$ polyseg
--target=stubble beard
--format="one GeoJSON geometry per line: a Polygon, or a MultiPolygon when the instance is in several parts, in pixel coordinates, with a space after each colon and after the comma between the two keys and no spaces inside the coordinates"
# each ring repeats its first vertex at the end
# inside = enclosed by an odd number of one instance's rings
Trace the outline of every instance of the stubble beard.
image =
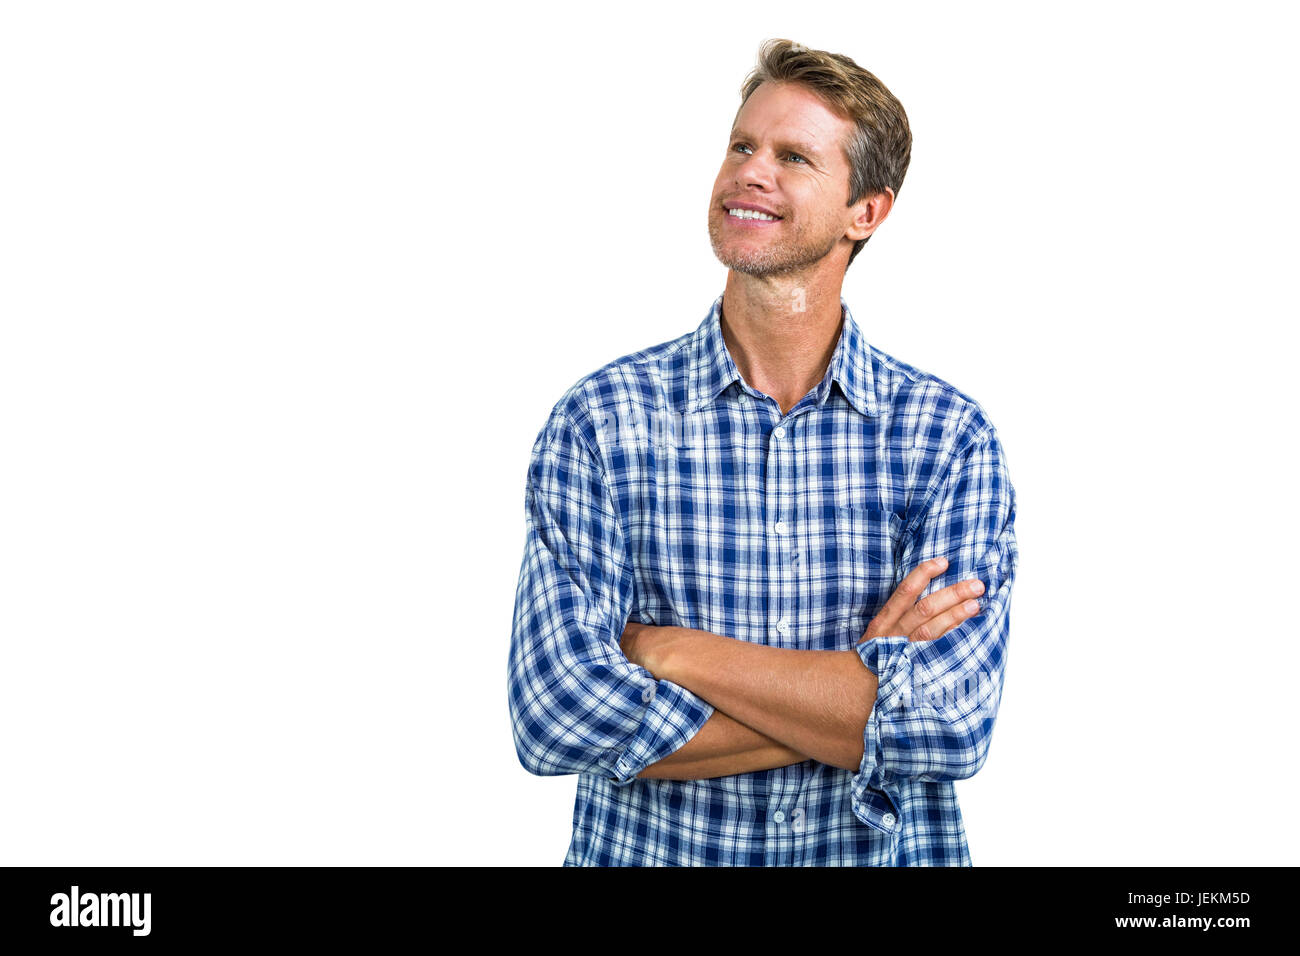
{"type": "Polygon", "coordinates": [[[709,224],[710,238],[714,254],[723,265],[734,271],[755,276],[769,276],[796,271],[820,261],[835,248],[836,241],[808,237],[798,230],[794,235],[775,241],[770,240],[757,247],[738,252],[724,243],[723,232],[726,225],[722,220],[728,213],[710,215],[709,224]]]}

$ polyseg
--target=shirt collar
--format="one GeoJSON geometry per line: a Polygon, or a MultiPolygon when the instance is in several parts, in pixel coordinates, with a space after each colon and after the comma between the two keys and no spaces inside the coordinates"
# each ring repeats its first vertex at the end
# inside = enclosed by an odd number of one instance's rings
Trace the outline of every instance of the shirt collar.
{"type": "MultiPolygon", "coordinates": [[[[843,323],[841,333],[826,374],[816,390],[816,402],[821,407],[829,395],[832,382],[837,383],[851,405],[864,416],[875,416],[878,412],[874,386],[876,377],[873,356],[845,301],[841,298],[843,323]]],[[[689,401],[691,410],[695,411],[709,404],[741,377],[725,343],[720,326],[723,295],[718,295],[709,313],[693,335],[691,343],[689,401]]]]}

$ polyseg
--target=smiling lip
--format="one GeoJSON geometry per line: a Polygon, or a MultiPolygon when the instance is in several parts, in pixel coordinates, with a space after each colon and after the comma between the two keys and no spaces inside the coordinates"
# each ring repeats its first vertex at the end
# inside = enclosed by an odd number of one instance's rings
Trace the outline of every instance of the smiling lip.
{"type": "Polygon", "coordinates": [[[773,220],[766,220],[754,218],[738,218],[730,214],[730,209],[745,210],[750,210],[763,213],[767,215],[776,216],[774,212],[764,207],[755,204],[742,202],[729,202],[724,204],[724,217],[730,222],[738,226],[751,228],[775,226],[784,220],[779,216],[773,220]]]}
{"type": "Polygon", "coordinates": [[[760,205],[748,202],[740,201],[730,201],[722,203],[725,210],[738,209],[760,212],[774,217],[781,218],[774,211],[760,205]]]}

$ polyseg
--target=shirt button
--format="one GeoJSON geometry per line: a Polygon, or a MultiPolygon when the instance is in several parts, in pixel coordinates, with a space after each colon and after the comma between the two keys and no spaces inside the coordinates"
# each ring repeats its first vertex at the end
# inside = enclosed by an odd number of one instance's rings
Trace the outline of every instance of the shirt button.
{"type": "Polygon", "coordinates": [[[776,629],[779,633],[784,634],[788,632],[789,628],[789,622],[787,618],[783,618],[777,622],[776,629]]]}
{"type": "Polygon", "coordinates": [[[896,821],[895,816],[891,813],[886,813],[882,818],[882,823],[887,827],[893,827],[896,821]]]}
{"type": "Polygon", "coordinates": [[[642,702],[649,703],[655,697],[655,687],[646,687],[642,693],[642,702]]]}
{"type": "Polygon", "coordinates": [[[779,426],[774,429],[773,433],[776,438],[779,439],[783,438],[785,435],[785,430],[783,426],[779,426]]]}
{"type": "Polygon", "coordinates": [[[786,523],[782,520],[778,520],[773,528],[777,534],[785,534],[787,529],[786,523]]]}
{"type": "Polygon", "coordinates": [[[782,823],[785,818],[784,812],[777,810],[773,816],[773,820],[777,823],[782,823]]]}

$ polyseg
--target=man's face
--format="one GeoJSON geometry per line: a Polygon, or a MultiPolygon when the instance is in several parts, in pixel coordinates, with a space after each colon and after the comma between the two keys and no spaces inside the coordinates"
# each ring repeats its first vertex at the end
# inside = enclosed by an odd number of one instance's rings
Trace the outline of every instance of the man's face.
{"type": "Polygon", "coordinates": [[[729,269],[753,275],[777,274],[816,264],[843,242],[845,264],[854,240],[845,237],[859,206],[847,207],[850,168],[843,148],[853,130],[852,123],[835,115],[816,95],[798,84],[763,82],[740,110],[710,200],[709,231],[714,254],[729,269]],[[734,218],[727,209],[737,204],[757,206],[782,218],[775,221],[734,218]]]}

